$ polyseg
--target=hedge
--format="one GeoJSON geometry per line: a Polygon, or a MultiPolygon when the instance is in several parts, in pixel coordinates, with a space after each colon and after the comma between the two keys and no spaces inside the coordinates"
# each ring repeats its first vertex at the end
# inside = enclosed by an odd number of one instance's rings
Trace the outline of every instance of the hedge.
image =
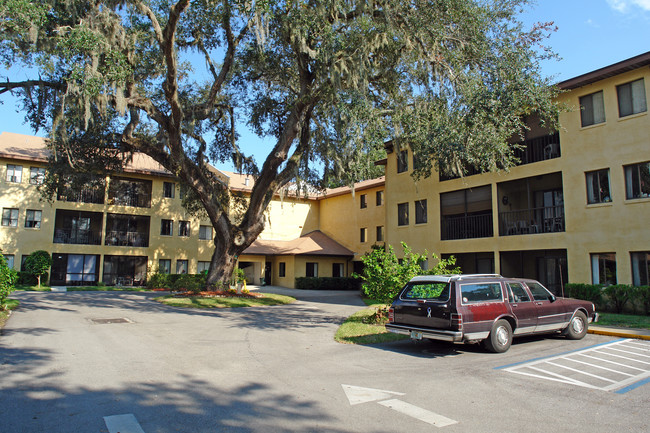
{"type": "Polygon", "coordinates": [[[640,309],[642,314],[650,315],[650,286],[634,286],[621,284],[606,286],[590,284],[574,284],[572,283],[565,286],[565,291],[568,297],[590,301],[596,305],[597,310],[621,313],[627,308],[634,312],[640,309]]]}
{"type": "Polygon", "coordinates": [[[312,290],[360,290],[361,286],[361,281],[355,278],[349,277],[299,277],[295,279],[295,289],[312,290]]]}

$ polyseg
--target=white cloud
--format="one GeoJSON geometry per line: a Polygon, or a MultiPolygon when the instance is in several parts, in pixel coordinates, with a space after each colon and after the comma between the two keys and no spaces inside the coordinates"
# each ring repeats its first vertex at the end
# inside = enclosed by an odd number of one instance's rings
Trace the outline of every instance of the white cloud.
{"type": "Polygon", "coordinates": [[[625,13],[630,9],[636,7],[640,8],[646,11],[650,11],[650,0],[606,0],[610,7],[620,12],[625,13]]]}

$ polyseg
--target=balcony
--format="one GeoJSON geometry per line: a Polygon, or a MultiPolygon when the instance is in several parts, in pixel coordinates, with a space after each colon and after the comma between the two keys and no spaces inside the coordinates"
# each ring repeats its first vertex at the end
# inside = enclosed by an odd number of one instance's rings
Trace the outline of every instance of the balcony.
{"type": "Polygon", "coordinates": [[[528,234],[565,232],[564,210],[563,206],[550,206],[548,207],[540,207],[499,213],[499,231],[501,236],[523,235],[528,234]]]}
{"type": "Polygon", "coordinates": [[[74,191],[68,188],[60,190],[57,194],[57,201],[76,202],[98,204],[104,204],[104,198],[105,194],[103,189],[97,188],[83,188],[79,191],[74,191]]]}
{"type": "Polygon", "coordinates": [[[122,194],[109,197],[108,204],[114,205],[118,205],[134,207],[142,207],[147,208],[151,207],[151,194],[122,194]]]}
{"type": "Polygon", "coordinates": [[[442,221],[442,240],[452,240],[467,239],[489,237],[493,237],[493,222],[492,213],[485,214],[450,216],[443,216],[442,221]]]}
{"type": "Polygon", "coordinates": [[[108,191],[108,203],[114,205],[118,205],[134,207],[141,207],[150,208],[151,204],[152,182],[144,180],[113,177],[110,180],[108,191]]]}
{"type": "Polygon", "coordinates": [[[514,154],[520,161],[518,165],[523,165],[546,160],[557,158],[561,156],[560,147],[560,141],[559,132],[556,133],[526,140],[517,144],[524,146],[522,148],[515,150],[514,154]]]}
{"type": "Polygon", "coordinates": [[[67,244],[94,245],[101,245],[101,233],[93,230],[56,228],[54,234],[54,243],[67,244]]]}
{"type": "Polygon", "coordinates": [[[149,242],[149,234],[141,232],[117,231],[110,231],[106,233],[105,245],[110,246],[120,246],[143,247],[148,247],[149,242]]]}

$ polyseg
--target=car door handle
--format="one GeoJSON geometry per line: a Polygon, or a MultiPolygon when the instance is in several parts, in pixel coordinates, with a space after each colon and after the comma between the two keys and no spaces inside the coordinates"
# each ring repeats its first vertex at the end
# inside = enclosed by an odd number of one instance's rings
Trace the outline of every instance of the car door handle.
{"type": "Polygon", "coordinates": [[[519,305],[515,303],[516,304],[511,304],[512,307],[516,307],[519,305]]]}
{"type": "Polygon", "coordinates": [[[535,304],[539,306],[543,305],[543,303],[541,302],[535,302],[535,304]]]}

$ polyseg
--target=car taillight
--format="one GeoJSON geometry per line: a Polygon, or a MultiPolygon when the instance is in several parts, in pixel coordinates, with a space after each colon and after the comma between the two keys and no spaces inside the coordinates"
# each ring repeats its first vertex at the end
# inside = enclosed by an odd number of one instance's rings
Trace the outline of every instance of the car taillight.
{"type": "Polygon", "coordinates": [[[394,321],[394,308],[392,307],[390,307],[388,311],[388,321],[391,323],[395,322],[394,321]]]}
{"type": "Polygon", "coordinates": [[[457,330],[462,330],[462,314],[452,313],[451,315],[450,322],[451,328],[457,330]]]}

